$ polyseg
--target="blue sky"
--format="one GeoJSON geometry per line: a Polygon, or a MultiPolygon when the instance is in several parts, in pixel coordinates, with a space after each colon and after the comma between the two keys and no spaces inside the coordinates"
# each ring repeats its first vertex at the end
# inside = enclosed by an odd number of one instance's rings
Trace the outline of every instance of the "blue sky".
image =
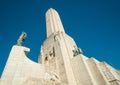
{"type": "Polygon", "coordinates": [[[76,42],[78,46],[79,47],[83,50],[84,54],[85,55],[89,57],[94,57],[99,60],[101,61],[105,61],[117,69],[120,69],[120,62],[119,64],[120,58],[120,0],[68,0],[63,0],[65,1],[59,0],[8,0],[0,0],[0,76],[2,72],[8,57],[10,51],[13,45],[15,45],[18,38],[22,31],[26,32],[28,36],[24,43],[24,46],[28,47],[32,50],[31,51],[28,55],[28,57],[34,61],[37,61],[38,56],[40,52],[40,48],[43,42],[46,38],[46,33],[45,16],[45,12],[51,7],[57,10],[60,15],[64,28],[67,34],[69,34],[76,42]]]}

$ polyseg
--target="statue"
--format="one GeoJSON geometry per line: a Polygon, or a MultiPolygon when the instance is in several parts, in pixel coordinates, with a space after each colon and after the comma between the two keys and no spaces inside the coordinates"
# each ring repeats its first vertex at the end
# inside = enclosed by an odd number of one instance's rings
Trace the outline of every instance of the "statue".
{"type": "Polygon", "coordinates": [[[83,53],[81,49],[76,46],[74,46],[73,55],[74,57],[78,55],[83,53]]]}
{"type": "Polygon", "coordinates": [[[26,39],[27,35],[25,32],[22,32],[22,33],[17,41],[17,45],[20,46],[22,46],[22,42],[26,39]]]}

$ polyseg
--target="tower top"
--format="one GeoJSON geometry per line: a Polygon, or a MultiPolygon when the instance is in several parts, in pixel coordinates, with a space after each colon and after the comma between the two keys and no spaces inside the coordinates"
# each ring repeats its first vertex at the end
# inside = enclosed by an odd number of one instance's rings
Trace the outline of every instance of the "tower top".
{"type": "Polygon", "coordinates": [[[46,25],[47,37],[48,37],[52,34],[59,31],[62,32],[64,32],[64,29],[61,21],[59,15],[55,9],[51,8],[46,12],[46,25]]]}

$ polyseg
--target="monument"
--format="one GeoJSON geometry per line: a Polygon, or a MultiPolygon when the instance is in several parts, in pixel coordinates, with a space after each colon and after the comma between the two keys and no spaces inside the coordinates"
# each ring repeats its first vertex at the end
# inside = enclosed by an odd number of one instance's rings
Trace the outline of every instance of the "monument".
{"type": "Polygon", "coordinates": [[[54,9],[50,8],[46,13],[46,25],[47,37],[42,46],[41,47],[40,55],[38,58],[38,63],[31,61],[33,60],[28,59],[26,55],[30,50],[29,48],[22,46],[22,40],[23,42],[26,36],[26,33],[22,33],[22,34],[18,40],[18,43],[12,47],[11,51],[8,58],[7,62],[0,80],[0,85],[120,85],[120,71],[115,69],[111,66],[105,62],[100,62],[94,58],[89,58],[83,55],[83,53],[81,49],[77,46],[75,42],[70,36],[65,33],[62,23],[58,14],[54,9]]]}

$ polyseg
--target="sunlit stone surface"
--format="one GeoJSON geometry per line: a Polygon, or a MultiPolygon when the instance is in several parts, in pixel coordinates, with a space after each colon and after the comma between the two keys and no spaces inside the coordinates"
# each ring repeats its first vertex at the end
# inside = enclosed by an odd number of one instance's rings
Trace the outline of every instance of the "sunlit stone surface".
{"type": "Polygon", "coordinates": [[[46,16],[46,23],[47,35],[47,39],[46,39],[41,47],[41,53],[38,59],[39,62],[38,63],[34,62],[27,58],[26,54],[30,51],[30,49],[26,47],[14,45],[12,48],[5,66],[2,76],[0,80],[0,85],[120,85],[120,71],[117,70],[112,67],[106,63],[104,62],[100,62],[97,60],[93,58],[88,58],[82,54],[82,52],[80,48],[78,48],[74,40],[69,36],[65,33],[62,23],[58,14],[54,9],[51,8],[47,11],[46,16]]]}

